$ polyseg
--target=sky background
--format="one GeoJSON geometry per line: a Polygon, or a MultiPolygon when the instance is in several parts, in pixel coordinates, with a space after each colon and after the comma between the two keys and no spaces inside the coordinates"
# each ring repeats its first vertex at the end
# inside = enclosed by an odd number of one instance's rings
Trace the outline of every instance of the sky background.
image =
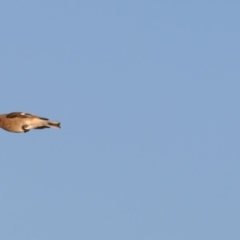
{"type": "Polygon", "coordinates": [[[0,60],[1,112],[23,111],[61,121],[62,130],[49,129],[31,131],[25,134],[15,134],[0,130],[1,147],[0,168],[0,239],[13,240],[73,240],[77,239],[96,240],[145,240],[240,239],[240,115],[239,111],[240,93],[240,28],[239,1],[46,1],[15,1],[0,1],[0,60]]]}

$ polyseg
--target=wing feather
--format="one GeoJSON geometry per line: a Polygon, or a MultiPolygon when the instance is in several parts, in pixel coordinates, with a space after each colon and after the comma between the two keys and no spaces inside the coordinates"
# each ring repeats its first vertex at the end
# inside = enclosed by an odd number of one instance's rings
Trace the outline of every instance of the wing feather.
{"type": "Polygon", "coordinates": [[[13,112],[8,114],[7,113],[6,118],[18,118],[16,117],[21,118],[38,118],[44,120],[50,120],[46,118],[45,118],[35,115],[27,113],[21,112],[13,112]]]}

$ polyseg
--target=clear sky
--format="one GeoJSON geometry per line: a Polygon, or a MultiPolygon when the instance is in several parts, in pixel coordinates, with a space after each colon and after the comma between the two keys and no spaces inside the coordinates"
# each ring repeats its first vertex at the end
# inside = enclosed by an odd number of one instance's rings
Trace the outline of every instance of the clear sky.
{"type": "Polygon", "coordinates": [[[0,1],[0,60],[1,112],[24,111],[62,122],[62,129],[35,130],[24,134],[15,134],[0,130],[1,147],[0,168],[0,239],[7,240],[152,240],[166,239],[173,240],[203,240],[240,239],[240,115],[239,111],[240,93],[240,27],[240,1],[57,1],[0,1]]]}

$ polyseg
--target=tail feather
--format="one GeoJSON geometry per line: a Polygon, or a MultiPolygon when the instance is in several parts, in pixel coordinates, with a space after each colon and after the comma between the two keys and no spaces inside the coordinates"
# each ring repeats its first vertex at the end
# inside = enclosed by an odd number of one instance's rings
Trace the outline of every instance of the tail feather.
{"type": "Polygon", "coordinates": [[[60,127],[60,122],[54,121],[56,122],[52,121],[48,121],[48,125],[49,127],[58,128],[58,129],[62,127],[60,127]]]}
{"type": "Polygon", "coordinates": [[[51,128],[48,126],[43,126],[39,127],[35,127],[34,129],[38,129],[51,128]]]}

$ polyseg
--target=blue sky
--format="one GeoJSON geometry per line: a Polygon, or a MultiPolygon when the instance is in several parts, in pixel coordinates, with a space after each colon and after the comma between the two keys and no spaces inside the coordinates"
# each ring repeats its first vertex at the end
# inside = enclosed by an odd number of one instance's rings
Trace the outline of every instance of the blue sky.
{"type": "Polygon", "coordinates": [[[240,195],[240,128],[239,99],[240,77],[239,64],[240,20],[239,11],[240,3],[236,1],[60,1],[1,1],[0,6],[0,58],[1,112],[24,111],[61,121],[62,129],[35,130],[25,134],[14,134],[1,130],[0,187],[0,239],[16,240],[27,239],[43,240],[62,239],[110,240],[207,239],[240,239],[239,225],[240,219],[239,201],[240,195]]]}

